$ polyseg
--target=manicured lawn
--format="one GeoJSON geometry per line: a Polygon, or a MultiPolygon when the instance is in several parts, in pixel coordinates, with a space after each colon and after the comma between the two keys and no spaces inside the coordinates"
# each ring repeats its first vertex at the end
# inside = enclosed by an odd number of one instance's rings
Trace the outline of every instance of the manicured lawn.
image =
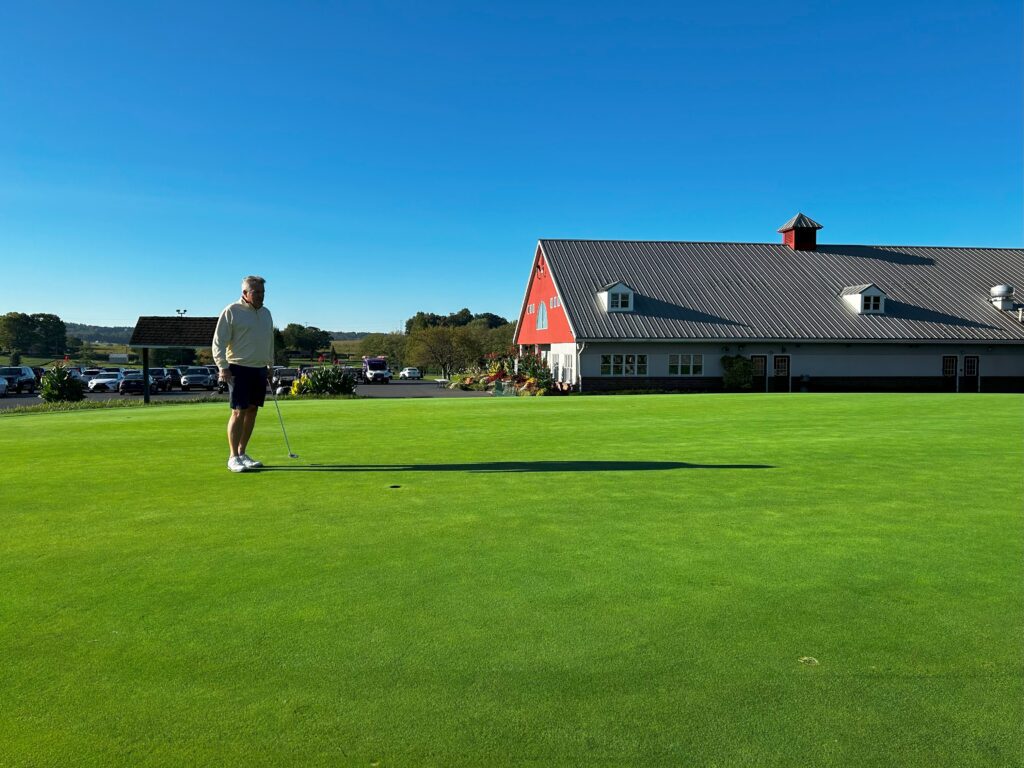
{"type": "Polygon", "coordinates": [[[1017,396],[748,395],[285,402],[283,408],[297,462],[287,460],[273,408],[263,414],[251,452],[273,466],[260,474],[233,475],[226,470],[223,404],[1,418],[0,637],[0,766],[608,765],[613,766],[1020,766],[1024,736],[1024,399],[1017,396]]]}

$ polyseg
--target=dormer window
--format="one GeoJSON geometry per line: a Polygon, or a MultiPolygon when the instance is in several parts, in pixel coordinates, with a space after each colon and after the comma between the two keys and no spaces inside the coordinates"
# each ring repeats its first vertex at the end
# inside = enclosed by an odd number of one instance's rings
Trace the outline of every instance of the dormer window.
{"type": "Polygon", "coordinates": [[[629,293],[623,292],[611,292],[609,295],[609,309],[629,310],[631,307],[631,297],[629,293]]]}
{"type": "Polygon", "coordinates": [[[865,284],[863,285],[849,286],[842,289],[840,295],[846,304],[857,314],[884,314],[886,297],[885,293],[877,286],[873,284],[865,284]]]}
{"type": "Polygon", "coordinates": [[[598,299],[602,309],[607,312],[631,312],[634,308],[634,290],[622,282],[616,282],[604,286],[598,293],[598,299]]]}

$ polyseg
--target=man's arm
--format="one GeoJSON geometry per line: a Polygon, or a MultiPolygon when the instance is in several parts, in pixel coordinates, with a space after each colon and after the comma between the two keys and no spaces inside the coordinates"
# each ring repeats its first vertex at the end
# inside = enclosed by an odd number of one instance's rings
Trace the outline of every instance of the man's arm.
{"type": "Polygon", "coordinates": [[[225,309],[219,316],[211,346],[214,361],[219,370],[219,378],[229,383],[232,377],[227,359],[227,349],[231,339],[231,319],[229,309],[225,309]]]}

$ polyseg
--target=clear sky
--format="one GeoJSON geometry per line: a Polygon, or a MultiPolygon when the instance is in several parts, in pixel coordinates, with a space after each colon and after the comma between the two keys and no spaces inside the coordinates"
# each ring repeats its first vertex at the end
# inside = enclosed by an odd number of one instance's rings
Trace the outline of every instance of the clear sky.
{"type": "Polygon", "coordinates": [[[53,312],[70,322],[132,326],[139,315],[214,315],[238,295],[238,280],[251,272],[267,277],[267,302],[279,327],[294,321],[335,331],[394,330],[418,310],[448,314],[462,307],[516,317],[538,237],[777,242],[776,229],[799,210],[824,224],[819,242],[1020,247],[1022,243],[1022,14],[1020,0],[747,3],[450,2],[39,2],[0,4],[0,311],[53,312]]]}

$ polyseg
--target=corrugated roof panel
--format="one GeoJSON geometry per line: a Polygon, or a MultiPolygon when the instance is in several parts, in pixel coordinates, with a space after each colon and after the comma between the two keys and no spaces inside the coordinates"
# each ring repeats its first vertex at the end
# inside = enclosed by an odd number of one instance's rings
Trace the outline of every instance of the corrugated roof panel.
{"type": "Polygon", "coordinates": [[[988,300],[990,287],[1001,283],[1024,284],[1024,250],[842,245],[821,245],[814,251],[796,251],[780,244],[543,240],[542,245],[579,339],[655,339],[934,340],[1024,341],[1024,327],[1008,312],[996,310],[988,300]],[[841,299],[842,290],[873,285],[881,287],[888,297],[885,315],[857,315],[841,299]],[[598,305],[597,294],[603,287],[620,280],[637,292],[633,313],[607,313],[598,305]]]}

